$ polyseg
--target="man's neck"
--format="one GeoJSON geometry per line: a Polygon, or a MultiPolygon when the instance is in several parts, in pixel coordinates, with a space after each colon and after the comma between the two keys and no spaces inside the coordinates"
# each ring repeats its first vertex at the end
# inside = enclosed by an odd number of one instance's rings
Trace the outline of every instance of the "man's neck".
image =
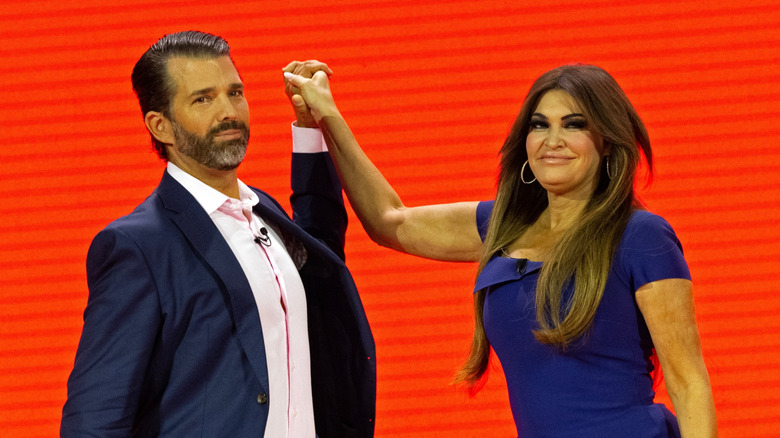
{"type": "Polygon", "coordinates": [[[202,182],[227,196],[235,199],[239,199],[239,189],[236,169],[226,170],[218,170],[207,167],[186,156],[177,155],[169,157],[170,162],[202,182]]]}

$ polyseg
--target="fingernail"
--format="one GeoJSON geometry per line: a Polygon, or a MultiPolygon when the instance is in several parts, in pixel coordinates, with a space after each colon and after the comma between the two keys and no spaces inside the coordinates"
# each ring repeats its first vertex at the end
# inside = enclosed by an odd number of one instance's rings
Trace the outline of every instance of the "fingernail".
{"type": "Polygon", "coordinates": [[[294,74],[289,72],[284,72],[283,74],[285,78],[289,80],[290,79],[294,76],[294,74]]]}

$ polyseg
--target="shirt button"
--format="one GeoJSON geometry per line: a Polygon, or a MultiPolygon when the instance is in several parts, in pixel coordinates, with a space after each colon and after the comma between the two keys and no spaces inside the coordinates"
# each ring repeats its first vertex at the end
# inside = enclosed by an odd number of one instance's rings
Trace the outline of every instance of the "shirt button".
{"type": "Polygon", "coordinates": [[[257,402],[262,405],[266,404],[268,402],[268,398],[267,394],[263,393],[257,396],[257,402]]]}

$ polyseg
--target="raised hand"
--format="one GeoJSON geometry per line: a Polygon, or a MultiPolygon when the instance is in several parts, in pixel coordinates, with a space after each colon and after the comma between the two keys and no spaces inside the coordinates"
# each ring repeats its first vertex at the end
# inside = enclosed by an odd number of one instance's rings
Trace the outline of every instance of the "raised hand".
{"type": "Polygon", "coordinates": [[[315,125],[318,125],[323,118],[329,116],[340,116],[330,91],[328,75],[324,70],[319,70],[309,78],[289,72],[284,73],[285,79],[289,86],[292,93],[290,99],[297,115],[313,117],[315,125]]]}
{"type": "Polygon", "coordinates": [[[305,101],[301,96],[301,89],[286,78],[288,74],[296,75],[302,78],[307,79],[311,78],[318,72],[322,72],[326,79],[333,74],[332,70],[324,63],[316,60],[309,60],[307,61],[293,61],[283,68],[283,73],[285,76],[285,91],[292,105],[296,115],[297,126],[302,127],[317,127],[317,123],[305,101]]]}

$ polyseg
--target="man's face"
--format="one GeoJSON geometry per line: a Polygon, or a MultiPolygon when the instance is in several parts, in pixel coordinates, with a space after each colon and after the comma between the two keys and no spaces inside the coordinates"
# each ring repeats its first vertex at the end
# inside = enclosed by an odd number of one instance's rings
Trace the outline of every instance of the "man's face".
{"type": "Polygon", "coordinates": [[[243,85],[236,69],[228,56],[210,59],[188,58],[181,57],[169,59],[168,70],[177,87],[172,103],[172,113],[171,122],[174,134],[173,148],[183,155],[206,167],[217,170],[231,170],[236,168],[244,158],[249,138],[249,113],[243,85]]]}

